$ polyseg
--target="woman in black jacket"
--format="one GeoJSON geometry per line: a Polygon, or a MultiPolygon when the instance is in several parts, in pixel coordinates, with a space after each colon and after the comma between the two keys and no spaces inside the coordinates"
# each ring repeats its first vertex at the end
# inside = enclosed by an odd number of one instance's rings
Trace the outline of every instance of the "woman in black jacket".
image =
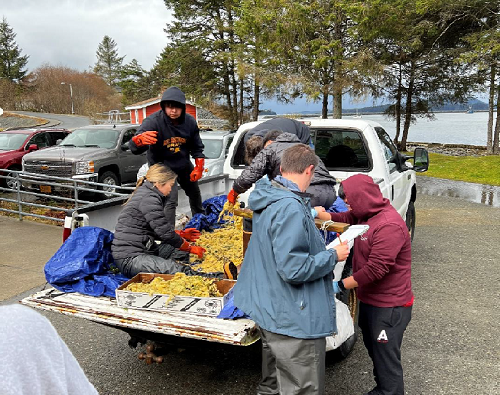
{"type": "Polygon", "coordinates": [[[137,182],[137,186],[118,218],[112,245],[112,253],[117,266],[125,276],[132,277],[140,272],[172,274],[180,271],[190,275],[199,274],[187,266],[176,261],[188,261],[190,252],[202,258],[205,250],[201,247],[188,244],[199,238],[200,232],[193,228],[186,229],[182,231],[175,231],[175,225],[165,216],[164,209],[167,197],[172,189],[176,179],[176,174],[164,164],[156,164],[148,169],[148,173],[137,182]],[[157,245],[156,240],[162,242],[157,245]]]}

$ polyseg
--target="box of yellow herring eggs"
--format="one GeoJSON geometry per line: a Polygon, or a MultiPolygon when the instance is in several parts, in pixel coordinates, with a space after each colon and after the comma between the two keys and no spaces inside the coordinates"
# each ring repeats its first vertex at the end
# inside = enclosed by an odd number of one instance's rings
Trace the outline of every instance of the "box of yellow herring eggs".
{"type": "Polygon", "coordinates": [[[217,316],[227,302],[232,296],[232,289],[236,282],[232,280],[210,278],[198,276],[188,276],[183,273],[178,273],[174,275],[149,273],[139,273],[116,289],[116,298],[118,306],[125,308],[141,309],[171,313],[184,313],[209,316],[217,316]]]}

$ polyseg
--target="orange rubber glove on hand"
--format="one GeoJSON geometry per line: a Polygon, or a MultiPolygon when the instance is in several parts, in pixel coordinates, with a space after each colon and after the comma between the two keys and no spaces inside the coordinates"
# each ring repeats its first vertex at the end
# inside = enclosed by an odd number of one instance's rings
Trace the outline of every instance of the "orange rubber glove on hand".
{"type": "Polygon", "coordinates": [[[203,158],[195,158],[195,167],[191,173],[190,176],[190,180],[191,182],[195,182],[201,179],[203,172],[205,159],[203,158]]]}
{"type": "Polygon", "coordinates": [[[140,146],[155,144],[157,141],[157,131],[147,131],[137,135],[136,135],[132,137],[132,141],[138,146],[136,147],[142,147],[140,146]]]}
{"type": "Polygon", "coordinates": [[[201,259],[206,251],[204,248],[197,246],[193,246],[189,244],[185,239],[184,242],[179,249],[182,251],[188,252],[196,255],[201,259]]]}
{"type": "Polygon", "coordinates": [[[176,231],[177,234],[186,240],[192,242],[196,241],[200,236],[200,231],[199,231],[195,228],[188,228],[184,230],[176,231]]]}
{"type": "Polygon", "coordinates": [[[232,204],[235,205],[236,201],[237,201],[238,195],[234,190],[235,189],[231,189],[227,196],[227,200],[232,204]]]}

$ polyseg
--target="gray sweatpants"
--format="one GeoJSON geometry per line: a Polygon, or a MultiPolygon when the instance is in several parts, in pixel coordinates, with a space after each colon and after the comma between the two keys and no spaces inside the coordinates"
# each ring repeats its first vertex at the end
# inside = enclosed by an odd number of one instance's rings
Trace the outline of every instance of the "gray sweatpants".
{"type": "Polygon", "coordinates": [[[288,395],[320,395],[324,394],[325,378],[325,364],[326,338],[310,339],[300,339],[273,333],[260,328],[262,344],[262,377],[257,390],[257,395],[269,395],[273,394],[288,395]]]}
{"type": "Polygon", "coordinates": [[[168,244],[160,244],[158,251],[158,255],[147,254],[143,254],[133,257],[120,260],[116,260],[116,264],[122,274],[130,278],[141,272],[149,273],[174,274],[181,271],[187,275],[199,275],[209,277],[223,278],[223,273],[214,273],[206,274],[194,271],[192,268],[177,261],[189,262],[189,253],[181,251],[168,244]]]}

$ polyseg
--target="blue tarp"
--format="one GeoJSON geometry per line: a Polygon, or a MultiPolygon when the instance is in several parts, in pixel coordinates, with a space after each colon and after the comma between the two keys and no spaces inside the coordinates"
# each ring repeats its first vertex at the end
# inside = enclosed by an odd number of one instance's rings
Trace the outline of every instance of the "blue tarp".
{"type": "Polygon", "coordinates": [[[115,296],[115,289],[129,279],[120,274],[112,274],[110,271],[113,260],[111,253],[111,244],[113,237],[113,233],[101,228],[86,226],[74,230],[70,236],[46,264],[44,269],[46,280],[57,289],[64,292],[77,292],[93,296],[115,296]]]}
{"type": "Polygon", "coordinates": [[[218,221],[219,214],[220,214],[227,199],[227,195],[219,195],[205,200],[202,204],[206,214],[195,214],[184,228],[195,228],[200,231],[205,230],[212,230],[220,227],[225,221],[218,221]]]}

